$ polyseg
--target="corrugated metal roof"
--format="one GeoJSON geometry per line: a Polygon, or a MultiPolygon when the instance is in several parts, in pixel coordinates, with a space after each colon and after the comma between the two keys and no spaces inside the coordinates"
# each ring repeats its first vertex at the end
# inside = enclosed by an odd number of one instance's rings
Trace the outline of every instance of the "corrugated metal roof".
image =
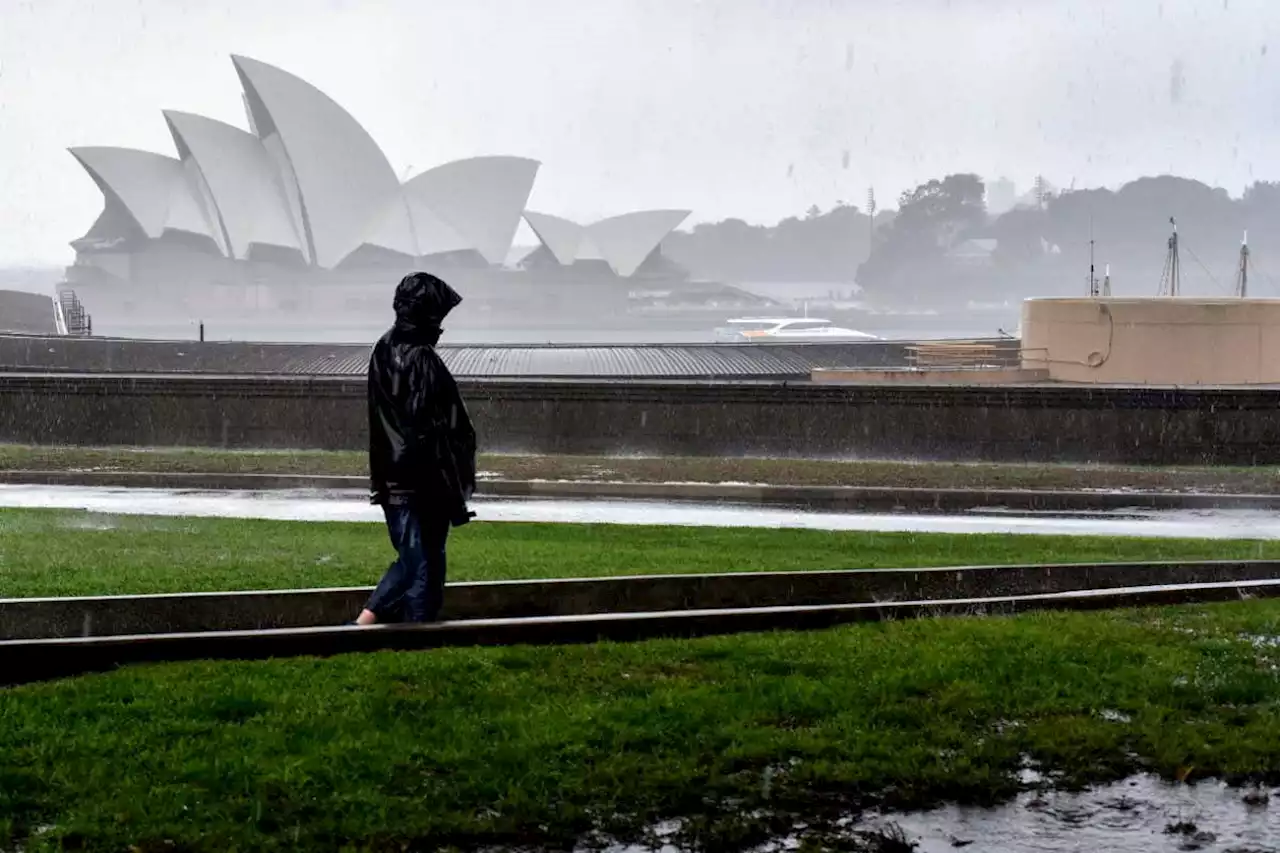
{"type": "Polygon", "coordinates": [[[477,346],[442,348],[441,353],[452,371],[459,376],[501,376],[694,377],[807,375],[814,362],[845,364],[856,360],[850,353],[805,351],[794,347],[775,347],[707,345],[667,345],[658,346],[504,347],[477,346]]]}
{"type": "Polygon", "coordinates": [[[291,374],[320,375],[356,375],[364,372],[368,364],[370,347],[353,348],[331,348],[337,351],[317,355],[306,353],[283,361],[278,368],[278,373],[291,374]]]}
{"type": "MultiPolygon", "coordinates": [[[[840,368],[905,364],[904,344],[872,342],[844,344],[729,344],[554,346],[507,345],[495,346],[463,345],[440,346],[441,355],[455,375],[469,377],[541,377],[664,378],[772,377],[808,376],[815,367],[840,368]]],[[[352,375],[364,372],[367,362],[367,350],[358,353],[292,360],[283,365],[280,372],[296,374],[352,375]]]]}
{"type": "MultiPolygon", "coordinates": [[[[440,352],[454,374],[461,377],[505,377],[662,378],[807,377],[814,368],[893,367],[907,364],[907,342],[853,342],[855,343],[628,345],[440,345],[440,352]]],[[[104,339],[16,338],[0,336],[0,369],[66,370],[88,372],[310,375],[362,375],[367,368],[369,346],[358,345],[161,342],[104,339]]]]}

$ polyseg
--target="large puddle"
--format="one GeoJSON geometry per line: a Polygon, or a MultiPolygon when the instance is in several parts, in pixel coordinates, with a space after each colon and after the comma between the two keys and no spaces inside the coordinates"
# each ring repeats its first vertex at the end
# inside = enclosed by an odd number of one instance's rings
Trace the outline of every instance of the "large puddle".
{"type": "MultiPolygon", "coordinates": [[[[734,505],[615,500],[477,499],[473,504],[480,520],[494,522],[544,522],[782,528],[802,528],[837,531],[972,533],[1225,539],[1280,539],[1280,514],[1254,511],[1169,511],[1133,510],[1079,515],[1013,514],[991,511],[944,515],[822,512],[734,505]]],[[[370,505],[363,490],[215,491],[27,485],[0,485],[0,507],[77,509],[117,515],[220,517],[315,521],[382,521],[381,510],[370,505]]]]}
{"type": "Polygon", "coordinates": [[[946,807],[925,813],[867,821],[873,826],[884,827],[890,819],[922,853],[939,853],[961,849],[999,853],[1066,853],[1070,851],[1214,851],[1238,853],[1249,851],[1280,851],[1280,793],[1273,807],[1266,789],[1245,791],[1209,781],[1192,786],[1165,783],[1150,777],[1140,777],[1079,793],[1026,793],[1008,805],[992,809],[946,807]]]}
{"type": "MultiPolygon", "coordinates": [[[[1280,791],[1273,805],[1268,789],[1239,789],[1208,781],[1192,786],[1166,783],[1152,777],[1138,777],[1077,793],[1055,792],[1029,792],[998,808],[980,808],[949,806],[921,813],[874,815],[843,822],[818,834],[790,836],[753,848],[751,853],[778,853],[803,849],[833,849],[885,853],[912,850],[922,853],[952,853],[958,849],[973,853],[1154,853],[1203,850],[1207,853],[1280,853],[1280,791]]],[[[688,848],[679,842],[680,823],[672,821],[654,828],[655,842],[651,845],[617,845],[605,848],[606,853],[678,853],[688,848]]]]}

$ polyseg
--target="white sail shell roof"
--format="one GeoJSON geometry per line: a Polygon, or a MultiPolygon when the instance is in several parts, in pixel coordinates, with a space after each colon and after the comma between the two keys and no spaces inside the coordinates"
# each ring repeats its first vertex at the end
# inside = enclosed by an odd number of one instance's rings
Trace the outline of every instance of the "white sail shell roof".
{"type": "Polygon", "coordinates": [[[424,201],[413,194],[406,192],[405,201],[408,206],[419,256],[427,256],[460,251],[474,248],[472,244],[436,211],[424,201]]]}
{"type": "Polygon", "coordinates": [[[569,265],[579,260],[603,260],[621,277],[630,277],[669,233],[677,227],[691,212],[686,210],[654,210],[634,212],[602,220],[585,226],[560,217],[529,211],[525,213],[525,219],[543,244],[561,264],[569,265]]]}
{"type": "Polygon", "coordinates": [[[573,264],[579,258],[579,248],[586,231],[585,226],[554,215],[530,211],[525,211],[524,218],[540,241],[552,254],[560,264],[568,266],[573,264]]]}
{"type": "Polygon", "coordinates": [[[244,261],[278,259],[280,250],[299,253],[306,263],[332,269],[348,258],[360,263],[366,246],[415,258],[472,250],[492,265],[506,262],[522,215],[561,264],[603,259],[621,276],[631,276],[667,234],[687,216],[687,211],[641,211],[583,226],[560,217],[524,211],[540,166],[534,159],[506,156],[485,156],[454,161],[429,170],[402,184],[377,144],[346,110],[310,84],[278,68],[236,55],[232,61],[240,79],[250,132],[223,122],[180,111],[164,112],[180,158],[122,148],[78,148],[72,150],[107,198],[103,221],[119,226],[76,248],[90,251],[105,240],[159,239],[175,231],[207,238],[228,257],[244,261]],[[255,246],[272,250],[255,254],[255,246]]]}
{"type": "MultiPolygon", "coordinates": [[[[316,265],[330,269],[362,244],[374,224],[409,216],[406,208],[394,203],[400,189],[399,181],[376,142],[350,114],[321,91],[301,79],[272,66],[237,55],[232,59],[243,83],[257,132],[264,138],[277,134],[296,179],[305,224],[316,265]]],[[[383,230],[396,235],[410,231],[408,222],[389,222],[383,230]]]]}
{"type": "MultiPolygon", "coordinates": [[[[523,209],[527,203],[540,164],[532,159],[504,156],[485,156],[453,161],[429,170],[408,181],[403,188],[413,204],[428,209],[489,263],[501,264],[510,251],[523,209]]],[[[418,239],[426,245],[435,242],[426,224],[413,217],[418,239]]]]}
{"type": "Polygon", "coordinates": [[[164,111],[165,117],[180,151],[193,160],[208,186],[233,256],[238,259],[248,259],[253,245],[281,247],[305,254],[299,222],[294,222],[282,180],[273,160],[259,138],[237,127],[198,115],[175,111],[164,111]]]}
{"type": "Polygon", "coordinates": [[[105,195],[117,201],[149,238],[159,238],[170,230],[209,238],[225,252],[221,231],[215,224],[215,215],[206,205],[204,190],[197,179],[197,173],[189,169],[178,159],[151,152],[125,148],[105,147],[77,147],[70,151],[93,178],[105,195]]]}
{"type": "Polygon", "coordinates": [[[397,191],[378,216],[372,222],[361,243],[401,254],[413,259],[419,255],[416,239],[408,216],[406,200],[401,192],[397,191]]]}
{"type": "Polygon", "coordinates": [[[588,234],[593,244],[607,262],[619,276],[629,277],[672,230],[689,216],[690,210],[654,210],[629,213],[599,221],[588,227],[588,234]]]}
{"type": "Polygon", "coordinates": [[[381,216],[374,221],[365,236],[363,244],[387,250],[413,258],[473,249],[472,243],[463,237],[431,208],[419,199],[402,189],[393,199],[381,216]]]}

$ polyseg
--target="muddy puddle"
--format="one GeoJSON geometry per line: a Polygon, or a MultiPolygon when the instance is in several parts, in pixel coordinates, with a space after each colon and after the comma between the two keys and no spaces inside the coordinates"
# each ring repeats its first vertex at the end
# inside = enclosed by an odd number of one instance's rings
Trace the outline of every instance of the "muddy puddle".
{"type": "Polygon", "coordinates": [[[1064,853],[1068,851],[1203,851],[1241,853],[1280,850],[1280,792],[1232,788],[1209,781],[1192,786],[1171,784],[1149,777],[1140,777],[1078,793],[1025,793],[1012,803],[993,809],[946,807],[920,814],[884,816],[865,821],[875,827],[895,823],[920,853],[937,853],[959,849],[997,853],[1064,853]]]}
{"type": "MultiPolygon", "coordinates": [[[[994,808],[946,806],[925,812],[906,814],[873,814],[841,822],[841,826],[818,837],[809,836],[807,849],[832,849],[886,853],[911,850],[921,853],[1068,853],[1173,853],[1177,851],[1203,851],[1207,853],[1280,853],[1280,790],[1231,788],[1211,781],[1192,785],[1170,784],[1145,775],[1081,792],[1026,792],[1010,803],[994,808]]],[[[680,843],[680,823],[672,821],[654,828],[654,845],[616,845],[604,848],[605,853],[679,853],[690,848],[680,843]]],[[[806,838],[799,834],[752,848],[750,853],[778,853],[800,849],[806,838]]]]}

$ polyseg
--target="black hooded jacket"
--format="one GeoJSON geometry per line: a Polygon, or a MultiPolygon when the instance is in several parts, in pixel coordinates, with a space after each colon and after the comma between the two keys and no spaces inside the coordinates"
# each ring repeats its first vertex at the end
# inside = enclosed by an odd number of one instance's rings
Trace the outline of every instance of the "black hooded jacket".
{"type": "Polygon", "coordinates": [[[447,515],[455,525],[465,523],[471,516],[466,506],[475,489],[476,436],[456,382],[435,349],[444,317],[463,299],[443,281],[427,273],[413,273],[399,282],[394,299],[395,324],[373,347],[368,370],[369,455],[372,501],[379,504],[413,502],[429,513],[447,515]]]}

